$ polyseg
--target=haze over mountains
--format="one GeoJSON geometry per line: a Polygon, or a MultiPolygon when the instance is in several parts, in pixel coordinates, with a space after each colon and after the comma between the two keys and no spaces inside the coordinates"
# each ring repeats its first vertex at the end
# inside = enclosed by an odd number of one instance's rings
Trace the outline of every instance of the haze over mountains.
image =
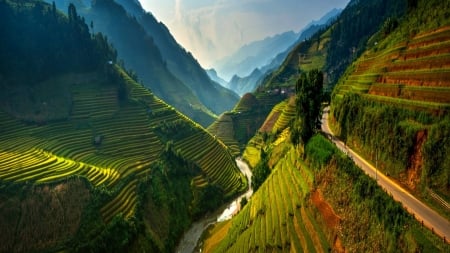
{"type": "Polygon", "coordinates": [[[167,0],[163,1],[157,0],[141,0],[142,4],[148,11],[152,12],[157,19],[165,23],[177,40],[181,44],[196,57],[204,68],[209,68],[213,67],[212,63],[229,55],[244,45],[255,41],[291,30],[297,32],[306,26],[311,20],[318,19],[333,8],[343,8],[350,1],[346,0],[318,0],[314,1],[304,0],[229,0],[225,1],[209,0],[167,0]]]}
{"type": "MultiPolygon", "coordinates": [[[[163,99],[205,127],[213,121],[215,115],[232,108],[239,96],[212,81],[191,54],[187,52],[177,43],[163,24],[158,22],[151,14],[144,11],[137,1],[124,1],[100,0],[95,2],[81,1],[76,2],[79,12],[91,26],[91,31],[104,33],[118,51],[118,58],[123,60],[124,66],[136,73],[140,81],[163,99]],[[118,3],[123,3],[123,6],[118,3]]],[[[71,1],[63,0],[56,0],[57,7],[64,11],[71,1]]]]}
{"type": "Polygon", "coordinates": [[[280,66],[292,48],[297,44],[309,38],[315,33],[321,29],[325,28],[330,23],[339,15],[342,10],[337,9],[333,9],[317,21],[312,21],[303,29],[298,33],[288,32],[264,39],[264,40],[254,42],[241,48],[235,53],[224,59],[222,63],[217,63],[222,71],[221,73],[228,73],[232,75],[231,79],[228,82],[224,81],[216,69],[206,71],[210,76],[210,78],[241,95],[253,91],[262,83],[264,76],[280,66]]]}
{"type": "Polygon", "coordinates": [[[316,30],[302,34],[313,26],[321,26],[329,22],[337,16],[343,10],[334,8],[318,20],[309,22],[307,25],[298,32],[289,31],[246,44],[233,53],[218,61],[212,64],[213,68],[218,72],[219,76],[229,81],[235,75],[242,77],[248,76],[257,68],[261,69],[265,66],[270,64],[276,55],[287,50],[289,48],[295,43],[302,41],[312,35],[316,30]]]}

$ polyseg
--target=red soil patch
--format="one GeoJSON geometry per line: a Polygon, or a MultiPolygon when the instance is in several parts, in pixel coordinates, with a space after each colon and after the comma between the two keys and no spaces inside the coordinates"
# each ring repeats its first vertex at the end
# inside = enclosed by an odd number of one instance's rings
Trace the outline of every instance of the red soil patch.
{"type": "Polygon", "coordinates": [[[423,159],[422,148],[427,138],[427,131],[423,130],[416,133],[415,139],[414,150],[412,154],[409,159],[409,166],[406,171],[406,184],[410,189],[414,191],[416,187],[420,182],[421,172],[423,164],[423,159]]]}
{"type": "Polygon", "coordinates": [[[340,221],[340,217],[337,216],[331,206],[324,200],[320,190],[316,190],[311,193],[311,199],[314,205],[319,211],[324,219],[326,224],[328,228],[333,229],[337,227],[339,225],[340,221]]]}
{"type": "Polygon", "coordinates": [[[271,132],[280,115],[281,115],[281,112],[274,112],[263,124],[260,129],[261,132],[271,132]]]}
{"type": "MultiPolygon", "coordinates": [[[[336,215],[333,209],[328,202],[325,201],[320,191],[321,190],[316,190],[312,192],[311,193],[311,198],[312,202],[317,209],[318,209],[326,224],[329,229],[335,230],[338,228],[340,221],[340,217],[336,215]]],[[[336,235],[334,239],[333,246],[333,252],[343,253],[346,251],[345,250],[339,237],[336,235]]]]}
{"type": "Polygon", "coordinates": [[[333,245],[333,252],[340,253],[345,253],[345,249],[339,237],[337,236],[336,235],[333,245]]]}
{"type": "Polygon", "coordinates": [[[415,39],[419,39],[424,37],[433,35],[438,33],[447,32],[445,31],[450,31],[450,26],[444,26],[439,28],[418,34],[413,38],[415,39]]]}

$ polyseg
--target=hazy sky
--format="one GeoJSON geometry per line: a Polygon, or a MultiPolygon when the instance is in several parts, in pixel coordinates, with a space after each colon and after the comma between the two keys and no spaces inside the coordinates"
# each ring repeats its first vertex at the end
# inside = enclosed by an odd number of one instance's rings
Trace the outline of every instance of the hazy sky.
{"type": "Polygon", "coordinates": [[[317,20],[333,8],[343,8],[350,0],[140,0],[143,7],[154,15],[157,19],[165,24],[179,43],[194,55],[204,68],[209,68],[216,61],[232,53],[247,43],[290,30],[297,32],[312,20],[317,20]]]}

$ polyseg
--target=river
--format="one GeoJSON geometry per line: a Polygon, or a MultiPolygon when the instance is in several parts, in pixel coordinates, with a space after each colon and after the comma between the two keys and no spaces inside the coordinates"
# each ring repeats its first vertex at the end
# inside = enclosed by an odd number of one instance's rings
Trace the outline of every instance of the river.
{"type": "Polygon", "coordinates": [[[252,173],[248,166],[244,161],[237,157],[236,161],[237,165],[242,173],[247,177],[248,181],[249,187],[248,191],[244,193],[232,201],[220,211],[220,215],[213,215],[207,216],[198,221],[193,223],[190,228],[186,231],[177,247],[176,252],[179,253],[190,253],[194,252],[194,250],[202,234],[209,226],[218,222],[225,221],[231,219],[234,215],[240,211],[240,202],[243,197],[245,197],[248,199],[252,196],[253,192],[251,188],[251,181],[252,173]]]}

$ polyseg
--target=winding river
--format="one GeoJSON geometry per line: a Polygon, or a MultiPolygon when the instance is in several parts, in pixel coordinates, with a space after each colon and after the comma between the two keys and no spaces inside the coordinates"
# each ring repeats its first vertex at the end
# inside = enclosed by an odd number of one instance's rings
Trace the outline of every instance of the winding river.
{"type": "Polygon", "coordinates": [[[218,222],[225,221],[231,219],[234,215],[240,211],[240,202],[243,197],[245,197],[248,199],[252,196],[253,192],[251,188],[251,181],[252,173],[247,164],[241,159],[237,157],[236,161],[237,165],[242,173],[247,177],[248,181],[249,187],[248,191],[238,197],[229,203],[221,213],[220,215],[210,215],[205,217],[198,221],[193,223],[188,231],[186,231],[177,247],[176,252],[179,253],[192,253],[194,250],[202,234],[209,226],[218,222]]]}

